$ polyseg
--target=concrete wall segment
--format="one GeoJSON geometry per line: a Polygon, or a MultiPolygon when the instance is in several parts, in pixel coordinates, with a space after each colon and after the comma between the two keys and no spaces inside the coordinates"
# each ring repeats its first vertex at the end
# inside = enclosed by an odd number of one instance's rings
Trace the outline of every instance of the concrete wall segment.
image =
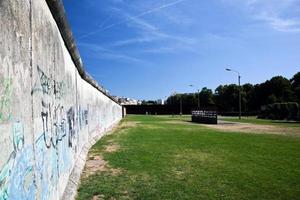
{"type": "Polygon", "coordinates": [[[0,200],[41,199],[63,199],[69,184],[69,179],[74,171],[77,161],[85,154],[87,149],[94,140],[102,137],[108,129],[122,119],[122,107],[113,101],[111,97],[100,90],[85,79],[78,67],[80,62],[75,60],[73,54],[75,42],[70,46],[63,37],[64,34],[56,22],[66,19],[62,15],[57,19],[48,7],[50,1],[36,0],[0,0],[0,131],[0,200]]]}

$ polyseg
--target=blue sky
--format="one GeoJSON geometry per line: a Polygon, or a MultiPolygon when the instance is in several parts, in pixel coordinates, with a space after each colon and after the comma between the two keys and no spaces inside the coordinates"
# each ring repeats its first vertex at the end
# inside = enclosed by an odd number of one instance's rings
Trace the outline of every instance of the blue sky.
{"type": "Polygon", "coordinates": [[[232,83],[237,81],[235,75],[224,70],[228,66],[242,72],[242,83],[260,83],[276,75],[282,75],[289,78],[300,70],[300,0],[82,0],[78,1],[70,0],[63,0],[65,8],[86,69],[99,83],[109,90],[111,94],[139,99],[155,99],[164,98],[174,92],[191,92],[196,89],[188,86],[192,84],[200,88],[205,87],[215,89],[218,85],[232,83]]]}

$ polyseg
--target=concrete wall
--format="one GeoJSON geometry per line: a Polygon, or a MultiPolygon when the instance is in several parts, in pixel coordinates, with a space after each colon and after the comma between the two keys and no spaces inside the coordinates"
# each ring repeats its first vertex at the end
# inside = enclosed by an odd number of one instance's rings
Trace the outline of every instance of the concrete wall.
{"type": "Polygon", "coordinates": [[[39,199],[48,200],[61,199],[69,179],[70,175],[79,156],[84,147],[92,138],[101,136],[109,128],[118,122],[122,117],[122,107],[87,82],[80,76],[60,33],[57,24],[44,0],[0,0],[0,142],[0,200],[12,199],[16,200],[29,199],[39,199]]]}

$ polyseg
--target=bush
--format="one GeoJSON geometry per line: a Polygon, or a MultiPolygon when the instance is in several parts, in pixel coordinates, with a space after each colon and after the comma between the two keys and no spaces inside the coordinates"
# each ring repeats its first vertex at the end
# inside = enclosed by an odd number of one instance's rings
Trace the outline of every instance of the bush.
{"type": "Polygon", "coordinates": [[[298,103],[294,102],[288,102],[286,103],[277,103],[271,104],[264,106],[262,106],[261,112],[258,118],[266,119],[279,120],[300,120],[300,108],[298,103]]]}

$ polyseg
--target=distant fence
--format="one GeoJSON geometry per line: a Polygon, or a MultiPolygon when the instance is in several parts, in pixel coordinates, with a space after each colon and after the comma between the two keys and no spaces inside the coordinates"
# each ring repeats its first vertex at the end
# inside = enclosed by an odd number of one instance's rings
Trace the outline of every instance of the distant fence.
{"type": "MultiPolygon", "coordinates": [[[[125,106],[126,110],[126,113],[129,114],[140,114],[159,115],[172,115],[172,114],[176,115],[180,114],[180,106],[176,105],[127,105],[125,106]]],[[[198,109],[191,105],[184,105],[182,108],[182,114],[191,114],[192,111],[198,109]]],[[[211,107],[207,107],[203,109],[208,109],[210,108],[214,110],[216,110],[215,107],[211,107]]]]}
{"type": "MultiPolygon", "coordinates": [[[[239,112],[229,111],[231,112],[225,111],[220,111],[219,110],[218,115],[225,116],[239,116],[239,112]]],[[[247,112],[242,112],[242,116],[258,116],[260,113],[260,111],[245,111],[247,112]]]]}
{"type": "MultiPolygon", "coordinates": [[[[125,105],[127,115],[128,114],[136,114],[163,115],[172,115],[172,114],[176,115],[180,114],[180,106],[178,105],[125,105]]],[[[218,115],[225,116],[238,116],[240,112],[236,111],[222,111],[218,110],[215,106],[205,106],[207,107],[203,107],[200,109],[211,110],[216,110],[218,111],[218,115]]],[[[191,114],[193,110],[197,110],[198,108],[193,105],[183,105],[182,110],[182,114],[191,114]]],[[[247,112],[242,112],[242,116],[258,116],[260,113],[260,111],[245,111],[247,112]]]]}

